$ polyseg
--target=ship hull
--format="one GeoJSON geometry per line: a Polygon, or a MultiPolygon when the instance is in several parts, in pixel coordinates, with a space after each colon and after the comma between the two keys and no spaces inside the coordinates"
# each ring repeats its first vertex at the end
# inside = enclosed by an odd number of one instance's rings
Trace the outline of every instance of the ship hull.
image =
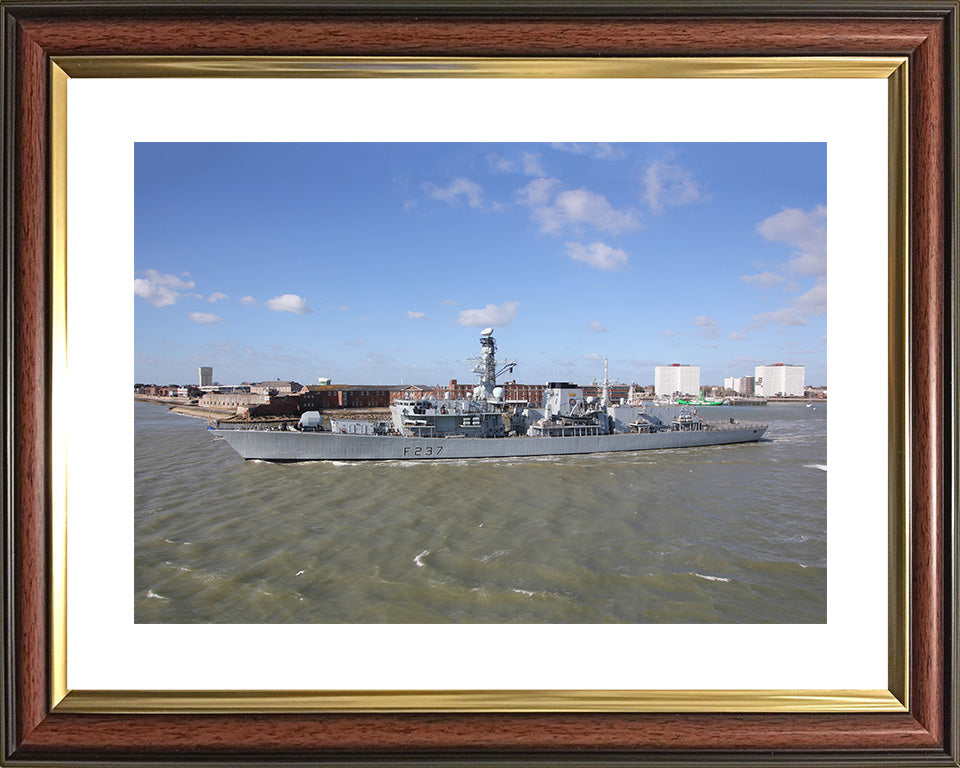
{"type": "Polygon", "coordinates": [[[337,434],[326,432],[305,433],[288,431],[213,429],[213,433],[222,438],[246,460],[285,461],[341,460],[346,461],[375,460],[407,460],[418,461],[456,459],[554,456],[708,446],[760,441],[767,428],[765,424],[743,424],[697,430],[568,437],[430,438],[396,436],[337,434]]]}

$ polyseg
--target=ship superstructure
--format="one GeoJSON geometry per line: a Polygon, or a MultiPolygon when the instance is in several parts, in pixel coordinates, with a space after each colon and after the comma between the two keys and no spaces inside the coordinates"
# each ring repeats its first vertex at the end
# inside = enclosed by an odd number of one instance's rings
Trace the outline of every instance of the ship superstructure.
{"type": "Polygon", "coordinates": [[[716,445],[759,441],[766,431],[767,424],[729,422],[704,422],[695,409],[679,405],[615,404],[610,399],[606,360],[601,397],[584,396],[583,388],[569,382],[549,382],[541,405],[506,403],[496,377],[518,365],[513,360],[498,367],[493,329],[487,328],[480,335],[481,353],[472,371],[479,376],[470,398],[451,400],[448,396],[398,400],[390,406],[391,420],[378,423],[346,419],[331,419],[329,431],[322,430],[319,412],[304,412],[298,425],[287,429],[227,428],[223,424],[211,429],[246,459],[280,461],[469,458],[561,455],[716,445]]]}

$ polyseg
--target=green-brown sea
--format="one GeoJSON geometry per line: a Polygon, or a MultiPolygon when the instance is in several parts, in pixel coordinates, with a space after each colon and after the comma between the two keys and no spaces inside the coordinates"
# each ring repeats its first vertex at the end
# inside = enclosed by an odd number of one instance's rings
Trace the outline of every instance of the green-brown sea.
{"type": "Polygon", "coordinates": [[[140,623],[815,623],[826,622],[827,406],[795,404],[702,408],[704,419],[762,421],[770,424],[765,441],[753,444],[552,458],[408,462],[310,462],[290,465],[243,461],[225,442],[211,439],[204,420],[177,415],[159,404],[135,403],[135,620],[140,623]]]}

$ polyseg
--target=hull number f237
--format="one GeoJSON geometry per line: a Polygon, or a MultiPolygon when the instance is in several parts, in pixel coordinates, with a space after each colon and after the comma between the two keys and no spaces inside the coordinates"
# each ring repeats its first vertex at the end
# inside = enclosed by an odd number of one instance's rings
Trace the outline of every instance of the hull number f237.
{"type": "Polygon", "coordinates": [[[444,446],[408,446],[403,448],[403,457],[436,457],[440,456],[444,446]]]}

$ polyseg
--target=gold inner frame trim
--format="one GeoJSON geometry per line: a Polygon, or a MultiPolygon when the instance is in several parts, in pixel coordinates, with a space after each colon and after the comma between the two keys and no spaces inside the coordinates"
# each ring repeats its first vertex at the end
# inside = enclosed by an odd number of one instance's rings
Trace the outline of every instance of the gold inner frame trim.
{"type": "Polygon", "coordinates": [[[67,430],[57,428],[69,408],[66,382],[67,368],[67,263],[66,259],[67,199],[67,89],[68,77],[60,67],[51,64],[49,87],[51,109],[50,142],[50,175],[51,315],[52,336],[51,343],[51,469],[50,554],[52,565],[50,572],[51,604],[51,696],[54,703],[66,696],[67,658],[66,614],[67,502],[67,430]]]}
{"type": "Polygon", "coordinates": [[[207,57],[171,56],[60,56],[52,60],[71,77],[98,78],[207,78],[230,77],[259,78],[293,77],[384,78],[394,77],[457,78],[767,78],[887,78],[905,62],[903,57],[754,57],[640,58],[558,58],[322,57],[278,56],[274,57],[214,56],[207,57]]]}
{"type": "Polygon", "coordinates": [[[711,712],[724,713],[905,712],[909,704],[909,518],[907,506],[909,447],[907,354],[908,346],[908,204],[907,59],[900,57],[830,57],[535,59],[400,57],[244,57],[54,56],[50,72],[50,229],[52,292],[52,399],[51,622],[50,685],[51,707],[58,712],[82,713],[405,712],[711,712]],[[889,392],[889,498],[888,690],[565,690],[303,691],[147,691],[69,690],[67,683],[67,458],[63,396],[67,365],[67,85],[70,78],[452,77],[601,78],[865,78],[888,79],[889,392]]]}
{"type": "Polygon", "coordinates": [[[385,691],[72,691],[57,708],[57,712],[96,713],[233,713],[256,712],[283,713],[291,712],[310,713],[350,712],[385,713],[420,712],[688,712],[692,713],[805,712],[904,712],[906,708],[887,690],[583,690],[385,691]]]}
{"type": "Polygon", "coordinates": [[[909,289],[910,281],[909,236],[909,155],[907,148],[909,134],[908,113],[909,94],[908,61],[888,77],[888,393],[888,584],[888,683],[891,691],[909,709],[910,700],[909,627],[911,523],[909,499],[911,449],[910,398],[910,379],[907,373],[910,337],[909,289]]]}

